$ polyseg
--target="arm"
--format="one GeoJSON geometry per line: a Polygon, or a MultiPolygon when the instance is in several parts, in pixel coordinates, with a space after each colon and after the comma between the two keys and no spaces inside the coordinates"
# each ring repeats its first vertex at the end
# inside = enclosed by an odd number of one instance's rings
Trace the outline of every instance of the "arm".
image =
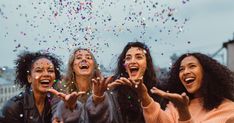
{"type": "Polygon", "coordinates": [[[169,103],[167,106],[167,107],[166,111],[161,110],[160,105],[158,103],[154,104],[151,108],[153,108],[159,110],[158,112],[153,112],[155,113],[155,117],[157,117],[161,120],[167,119],[167,118],[174,122],[185,123],[191,123],[195,122],[193,121],[190,113],[188,108],[189,100],[186,94],[184,93],[180,95],[178,94],[172,93],[168,93],[158,89],[155,87],[154,86],[151,90],[151,92],[160,96],[164,98],[168,99],[173,103],[169,103]],[[171,115],[168,115],[169,114],[171,115]]]}
{"type": "Polygon", "coordinates": [[[93,98],[94,100],[93,95],[89,97],[88,101],[87,99],[86,107],[88,114],[90,122],[93,123],[97,122],[98,123],[111,123],[113,120],[113,115],[110,114],[113,113],[112,109],[114,109],[110,106],[112,106],[111,101],[111,97],[106,93],[103,94],[104,98],[101,103],[97,103],[93,100],[93,98]]]}
{"type": "Polygon", "coordinates": [[[178,120],[179,118],[179,114],[178,116],[177,110],[172,103],[170,103],[167,105],[167,109],[165,111],[161,109],[160,104],[156,102],[152,101],[149,105],[145,107],[143,106],[142,105],[143,110],[143,113],[145,120],[146,123],[193,123],[192,119],[191,119],[184,121],[180,121],[178,120]]]}
{"type": "Polygon", "coordinates": [[[64,102],[65,101],[60,101],[57,106],[56,111],[54,114],[55,115],[55,119],[61,122],[67,123],[65,122],[74,123],[75,123],[87,120],[86,118],[85,120],[85,113],[83,104],[78,101],[77,102],[76,107],[72,110],[69,109],[64,102]]]}
{"type": "Polygon", "coordinates": [[[231,117],[230,115],[225,123],[234,123],[234,114],[231,114],[231,117]]]}

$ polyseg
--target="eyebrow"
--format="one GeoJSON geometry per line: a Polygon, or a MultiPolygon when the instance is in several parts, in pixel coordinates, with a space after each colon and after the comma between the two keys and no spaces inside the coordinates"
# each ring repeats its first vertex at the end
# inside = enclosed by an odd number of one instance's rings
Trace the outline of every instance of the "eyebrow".
{"type": "MultiPolygon", "coordinates": [[[[189,62],[189,63],[185,65],[188,65],[197,64],[193,62],[189,62]]],[[[182,65],[179,66],[182,67],[182,65]]],[[[184,65],[183,64],[183,66],[184,66],[184,65]]]]}
{"type": "Polygon", "coordinates": [[[142,53],[136,53],[138,54],[134,54],[137,55],[145,55],[142,53]]]}

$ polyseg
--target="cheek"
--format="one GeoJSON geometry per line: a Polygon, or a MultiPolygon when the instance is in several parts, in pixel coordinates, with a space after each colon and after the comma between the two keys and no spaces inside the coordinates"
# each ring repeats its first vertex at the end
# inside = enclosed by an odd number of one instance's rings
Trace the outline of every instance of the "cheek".
{"type": "Polygon", "coordinates": [[[54,73],[52,73],[51,76],[53,80],[56,78],[56,74],[54,73]]]}
{"type": "Polygon", "coordinates": [[[144,70],[145,71],[147,67],[147,63],[146,62],[142,62],[141,64],[140,62],[142,70],[144,70]]]}
{"type": "Polygon", "coordinates": [[[124,62],[123,65],[126,70],[128,69],[128,63],[126,62],[124,62]]]}
{"type": "Polygon", "coordinates": [[[179,73],[178,77],[179,75],[179,79],[182,83],[183,82],[182,75],[182,73],[179,73]]]}

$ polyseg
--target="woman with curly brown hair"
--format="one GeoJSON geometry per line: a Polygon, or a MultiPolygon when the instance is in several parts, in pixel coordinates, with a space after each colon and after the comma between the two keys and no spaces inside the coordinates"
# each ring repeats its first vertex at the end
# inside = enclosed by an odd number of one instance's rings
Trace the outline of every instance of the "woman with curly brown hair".
{"type": "Polygon", "coordinates": [[[219,63],[215,60],[208,56],[200,53],[186,53],[181,56],[175,63],[172,68],[170,72],[168,81],[165,86],[169,92],[165,92],[154,87],[151,90],[151,92],[160,96],[166,99],[167,106],[165,111],[161,110],[160,106],[157,102],[151,101],[151,103],[144,108],[144,114],[147,123],[176,123],[180,122],[187,123],[233,123],[234,121],[234,82],[233,73],[227,68],[219,63]]]}
{"type": "Polygon", "coordinates": [[[3,123],[50,123],[51,117],[52,117],[51,110],[50,97],[47,92],[48,88],[52,87],[54,82],[59,80],[61,76],[59,71],[60,69],[61,61],[53,55],[48,53],[38,51],[40,52],[24,52],[20,54],[15,62],[16,66],[16,74],[15,83],[25,90],[25,91],[7,101],[3,107],[2,111],[0,114],[0,122],[3,123]]]}

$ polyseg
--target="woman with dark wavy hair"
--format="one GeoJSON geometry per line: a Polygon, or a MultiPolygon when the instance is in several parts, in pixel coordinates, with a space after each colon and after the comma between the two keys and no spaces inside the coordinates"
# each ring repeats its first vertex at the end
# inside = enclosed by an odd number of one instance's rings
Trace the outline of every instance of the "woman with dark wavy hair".
{"type": "Polygon", "coordinates": [[[15,62],[16,66],[16,73],[15,84],[19,85],[22,89],[23,87],[25,91],[7,101],[3,107],[2,111],[0,114],[0,119],[1,123],[49,123],[52,117],[51,112],[50,96],[47,96],[48,88],[52,87],[53,83],[60,79],[61,76],[59,71],[60,69],[61,61],[53,55],[48,53],[38,51],[40,52],[24,52],[20,54],[15,62]]]}
{"type": "Polygon", "coordinates": [[[232,72],[227,68],[219,63],[215,60],[208,56],[201,53],[186,53],[181,56],[174,64],[170,72],[168,81],[165,86],[169,92],[165,92],[160,90],[155,87],[151,89],[152,93],[156,94],[167,99],[167,106],[166,111],[160,110],[160,105],[156,102],[151,101],[151,102],[148,106],[144,108],[144,115],[148,123],[175,123],[179,122],[194,123],[233,123],[234,121],[234,77],[232,72]]]}
{"type": "Polygon", "coordinates": [[[156,102],[158,100],[155,95],[152,95],[149,91],[153,86],[158,86],[158,82],[154,68],[153,62],[150,53],[149,49],[144,43],[138,42],[129,42],[124,48],[122,52],[118,58],[117,68],[114,77],[114,81],[107,86],[112,89],[113,101],[113,106],[117,112],[115,116],[117,122],[122,123],[144,123],[145,121],[144,119],[141,105],[148,105],[151,100],[150,96],[152,96],[156,102]]]}

